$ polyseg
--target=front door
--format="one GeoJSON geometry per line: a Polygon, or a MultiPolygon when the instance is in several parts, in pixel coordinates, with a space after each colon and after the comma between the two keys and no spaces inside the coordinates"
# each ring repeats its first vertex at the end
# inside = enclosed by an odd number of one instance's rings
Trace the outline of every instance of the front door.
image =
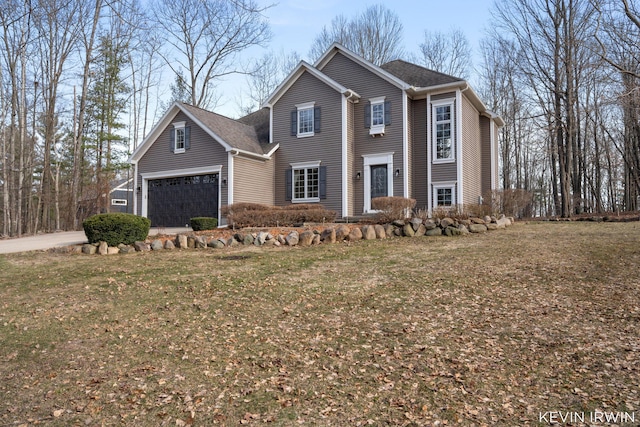
{"type": "Polygon", "coordinates": [[[371,199],[378,197],[386,197],[388,194],[388,183],[387,164],[381,165],[374,165],[370,166],[371,178],[371,199]]]}

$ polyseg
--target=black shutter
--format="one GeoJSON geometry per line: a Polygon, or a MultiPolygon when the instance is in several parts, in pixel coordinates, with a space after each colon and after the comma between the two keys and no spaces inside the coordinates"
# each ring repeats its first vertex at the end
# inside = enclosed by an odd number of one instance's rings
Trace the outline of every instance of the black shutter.
{"type": "Polygon", "coordinates": [[[169,139],[170,145],[170,152],[175,152],[175,128],[171,126],[170,131],[169,139]]]}
{"type": "Polygon", "coordinates": [[[385,101],[384,104],[384,124],[387,125],[391,125],[391,101],[385,101]]]}
{"type": "Polygon", "coordinates": [[[296,136],[297,134],[297,110],[295,110],[291,112],[291,136],[296,136]]]}
{"type": "Polygon", "coordinates": [[[367,129],[371,127],[371,104],[372,103],[368,102],[365,105],[364,118],[365,128],[367,128],[367,129]]]}
{"type": "Polygon", "coordinates": [[[191,132],[189,131],[191,130],[190,126],[186,126],[184,130],[185,134],[185,150],[189,150],[191,148],[190,135],[191,132]]]}
{"type": "Polygon", "coordinates": [[[292,199],[292,169],[288,169],[286,170],[285,171],[285,200],[287,201],[291,201],[292,199]]]}
{"type": "Polygon", "coordinates": [[[326,179],[327,175],[326,170],[327,166],[320,166],[319,171],[319,195],[320,199],[326,199],[326,179]]]}
{"type": "Polygon", "coordinates": [[[320,133],[321,131],[321,111],[320,107],[314,107],[314,133],[320,133]]]}

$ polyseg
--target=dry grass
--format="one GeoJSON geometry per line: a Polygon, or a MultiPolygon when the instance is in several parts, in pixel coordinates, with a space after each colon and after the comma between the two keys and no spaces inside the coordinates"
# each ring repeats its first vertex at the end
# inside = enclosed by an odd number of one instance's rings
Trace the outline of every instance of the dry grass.
{"type": "Polygon", "coordinates": [[[185,250],[108,257],[35,253],[0,256],[0,425],[36,424],[59,425],[233,425],[238,424],[307,425],[539,425],[540,411],[628,411],[640,418],[640,370],[639,307],[640,224],[561,223],[518,225],[505,231],[459,238],[409,238],[289,249],[185,250]]]}

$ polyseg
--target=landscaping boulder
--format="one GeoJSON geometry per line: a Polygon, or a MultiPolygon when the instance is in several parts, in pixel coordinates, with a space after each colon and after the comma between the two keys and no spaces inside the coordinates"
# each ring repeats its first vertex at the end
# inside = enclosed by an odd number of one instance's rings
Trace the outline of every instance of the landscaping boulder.
{"type": "Polygon", "coordinates": [[[119,252],[119,253],[124,254],[128,254],[136,252],[134,247],[130,245],[120,244],[119,246],[118,244],[119,252]]]}
{"type": "Polygon", "coordinates": [[[267,240],[269,235],[269,233],[265,231],[261,231],[259,232],[258,232],[254,241],[254,243],[256,246],[260,246],[264,244],[267,240]]]}
{"type": "Polygon", "coordinates": [[[440,227],[444,229],[445,229],[455,224],[455,221],[451,218],[447,217],[440,219],[440,227]]]}
{"type": "Polygon", "coordinates": [[[107,250],[107,255],[114,255],[120,253],[120,249],[117,247],[108,247],[107,250]]]}
{"type": "Polygon", "coordinates": [[[299,240],[298,244],[301,246],[310,246],[313,242],[315,235],[312,230],[306,230],[299,234],[299,240]]]}
{"type": "Polygon", "coordinates": [[[402,229],[404,236],[411,237],[415,236],[415,232],[412,225],[409,223],[410,224],[405,224],[402,228],[402,229]]]}
{"type": "Polygon", "coordinates": [[[141,241],[135,241],[133,245],[136,251],[141,252],[150,251],[151,249],[150,245],[148,243],[141,241]]]}
{"type": "Polygon", "coordinates": [[[421,223],[418,227],[415,233],[415,237],[425,236],[427,230],[424,224],[421,223]]]}
{"type": "Polygon", "coordinates": [[[424,222],[424,224],[426,229],[429,230],[435,229],[437,226],[433,220],[429,219],[424,222]]]}
{"type": "Polygon", "coordinates": [[[168,250],[172,250],[175,249],[175,245],[173,241],[171,240],[166,240],[164,244],[164,248],[168,250]]]}
{"type": "Polygon", "coordinates": [[[386,237],[390,237],[394,235],[394,230],[397,228],[390,224],[386,224],[384,227],[385,235],[386,237]]]}
{"type": "Polygon", "coordinates": [[[475,217],[471,217],[473,218],[470,218],[471,223],[476,224],[485,224],[485,223],[484,219],[479,218],[475,217]]]}
{"type": "Polygon", "coordinates": [[[188,236],[187,239],[187,247],[191,249],[195,249],[196,245],[196,240],[194,236],[188,236]]]}
{"type": "Polygon", "coordinates": [[[412,218],[411,221],[410,221],[414,231],[417,231],[419,226],[422,225],[422,220],[419,218],[412,218]]]}
{"type": "Polygon", "coordinates": [[[362,238],[362,232],[360,228],[356,227],[354,227],[349,233],[347,237],[347,240],[351,241],[355,241],[363,239],[362,238]]]}
{"type": "Polygon", "coordinates": [[[244,235],[242,243],[245,245],[252,245],[254,241],[254,238],[252,234],[248,233],[244,235]]]}
{"type": "Polygon", "coordinates": [[[474,223],[469,226],[469,231],[472,233],[483,233],[487,231],[487,226],[484,224],[483,224],[474,223]]]}
{"type": "Polygon", "coordinates": [[[207,247],[207,244],[206,237],[202,236],[196,236],[195,239],[195,247],[199,249],[203,249],[207,247]]]}
{"type": "Polygon", "coordinates": [[[385,239],[386,237],[386,233],[385,229],[382,225],[378,224],[376,224],[375,223],[374,228],[376,234],[376,238],[379,239],[385,239]]]}
{"type": "Polygon", "coordinates": [[[108,251],[108,244],[104,241],[100,241],[102,242],[99,242],[98,250],[97,252],[101,255],[106,255],[108,251]]]}
{"type": "Polygon", "coordinates": [[[493,231],[499,229],[498,224],[494,223],[487,223],[485,225],[487,229],[488,230],[493,231]]]}
{"type": "Polygon", "coordinates": [[[156,239],[151,242],[151,249],[155,251],[160,250],[162,250],[164,247],[163,241],[159,239],[156,239]]]}
{"type": "Polygon", "coordinates": [[[348,236],[350,232],[350,228],[346,225],[342,224],[343,225],[339,225],[336,229],[336,239],[337,241],[341,241],[345,240],[348,236]]]}
{"type": "Polygon", "coordinates": [[[404,227],[405,223],[405,221],[403,220],[395,220],[391,223],[395,226],[398,227],[404,227]]]}
{"type": "Polygon", "coordinates": [[[328,228],[323,230],[320,236],[321,236],[321,241],[322,241],[326,243],[335,243],[336,241],[336,232],[334,228],[328,228]]]}
{"type": "Polygon", "coordinates": [[[175,247],[185,249],[188,247],[188,239],[187,235],[181,234],[180,234],[176,236],[175,241],[175,247]]]}
{"type": "Polygon", "coordinates": [[[295,246],[298,244],[299,240],[299,234],[296,230],[292,231],[286,236],[285,240],[287,245],[291,246],[295,246]]]}
{"type": "Polygon", "coordinates": [[[426,236],[441,236],[442,234],[442,229],[439,227],[435,227],[435,228],[427,230],[426,232],[426,236]]]}
{"type": "Polygon", "coordinates": [[[364,240],[375,240],[376,238],[376,234],[375,229],[373,225],[365,225],[361,228],[362,234],[362,236],[364,240]]]}

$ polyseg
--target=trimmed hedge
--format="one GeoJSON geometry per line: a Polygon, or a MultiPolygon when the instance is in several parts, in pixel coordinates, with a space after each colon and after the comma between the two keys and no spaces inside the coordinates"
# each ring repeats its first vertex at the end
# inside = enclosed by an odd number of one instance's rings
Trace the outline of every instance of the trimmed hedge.
{"type": "Polygon", "coordinates": [[[374,209],[379,211],[376,215],[376,220],[380,223],[387,223],[392,222],[395,220],[402,220],[407,218],[408,214],[410,214],[415,206],[417,200],[396,196],[390,197],[379,197],[371,199],[371,207],[374,209]]]}
{"type": "Polygon", "coordinates": [[[137,241],[144,241],[148,235],[151,223],[148,218],[126,213],[108,213],[91,216],[83,222],[83,227],[86,235],[90,243],[97,243],[104,240],[109,246],[116,246],[120,244],[130,245],[137,241]]]}
{"type": "Polygon", "coordinates": [[[309,222],[323,223],[324,222],[333,222],[337,216],[336,212],[325,209],[322,205],[316,204],[294,204],[284,207],[279,207],[249,203],[238,203],[233,205],[223,206],[222,213],[227,219],[229,226],[241,228],[246,227],[263,227],[294,226],[309,222]]]}
{"type": "Polygon", "coordinates": [[[209,217],[195,217],[190,219],[190,223],[191,227],[194,231],[209,230],[216,229],[218,224],[217,218],[209,217]]]}

